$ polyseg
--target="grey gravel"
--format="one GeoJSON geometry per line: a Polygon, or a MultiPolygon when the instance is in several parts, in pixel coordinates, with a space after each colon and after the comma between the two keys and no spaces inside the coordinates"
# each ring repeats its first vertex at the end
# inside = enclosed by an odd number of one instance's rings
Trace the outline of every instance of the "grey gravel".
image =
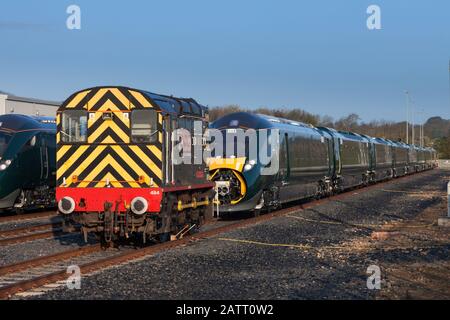
{"type": "MultiPolygon", "coordinates": [[[[9,245],[0,247],[0,266],[16,263],[21,261],[40,257],[72,249],[86,245],[80,234],[76,233],[77,234],[70,234],[55,238],[41,239],[28,242],[9,245]]],[[[96,243],[95,237],[90,237],[88,244],[96,243]]]]}
{"type": "MultiPolygon", "coordinates": [[[[419,191],[437,191],[446,190],[442,176],[448,176],[448,171],[436,170],[367,191],[355,190],[353,195],[344,199],[331,201],[291,215],[303,218],[332,222],[342,221],[337,224],[317,223],[284,216],[262,223],[229,232],[151,256],[143,260],[108,269],[83,278],[81,290],[70,290],[64,287],[49,292],[33,299],[250,299],[373,299],[376,293],[366,288],[367,266],[385,261],[417,261],[421,259],[448,259],[450,246],[429,250],[426,255],[398,250],[393,252],[375,251],[362,255],[355,251],[343,253],[338,250],[330,250],[329,246],[339,246],[346,242],[368,236],[386,222],[399,221],[411,219],[426,208],[444,200],[440,197],[412,197],[402,193],[387,193],[381,189],[419,191]],[[311,249],[263,245],[229,241],[224,238],[276,244],[310,245],[311,249]],[[353,224],[366,224],[372,226],[357,226],[353,224]]],[[[24,246],[25,250],[33,250],[24,246]]]]}

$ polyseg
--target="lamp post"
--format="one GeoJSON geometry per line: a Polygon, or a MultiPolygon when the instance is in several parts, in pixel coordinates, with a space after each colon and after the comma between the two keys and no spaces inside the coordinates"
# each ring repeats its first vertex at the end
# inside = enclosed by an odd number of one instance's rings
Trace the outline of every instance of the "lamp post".
{"type": "Polygon", "coordinates": [[[412,143],[414,146],[415,142],[415,131],[414,124],[415,126],[414,121],[414,107],[411,107],[411,119],[412,135],[412,143]]]}
{"type": "Polygon", "coordinates": [[[409,141],[409,129],[408,125],[409,117],[409,92],[407,91],[405,91],[406,99],[406,142],[408,145],[409,141]]]}
{"type": "Polygon", "coordinates": [[[419,144],[422,148],[424,145],[424,109],[419,109],[421,110],[416,113],[419,115],[419,123],[420,121],[419,130],[419,144]]]}

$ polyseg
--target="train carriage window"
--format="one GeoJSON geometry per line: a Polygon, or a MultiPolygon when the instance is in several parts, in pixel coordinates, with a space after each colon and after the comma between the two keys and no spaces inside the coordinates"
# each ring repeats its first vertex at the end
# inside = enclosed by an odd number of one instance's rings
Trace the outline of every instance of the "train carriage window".
{"type": "Polygon", "coordinates": [[[87,112],[83,110],[67,110],[62,113],[62,127],[60,132],[62,141],[71,143],[74,142],[85,142],[87,134],[87,112]]]}
{"type": "Polygon", "coordinates": [[[131,113],[131,134],[132,142],[137,143],[152,143],[157,141],[157,135],[158,131],[157,126],[157,112],[154,110],[133,110],[131,113]]]}

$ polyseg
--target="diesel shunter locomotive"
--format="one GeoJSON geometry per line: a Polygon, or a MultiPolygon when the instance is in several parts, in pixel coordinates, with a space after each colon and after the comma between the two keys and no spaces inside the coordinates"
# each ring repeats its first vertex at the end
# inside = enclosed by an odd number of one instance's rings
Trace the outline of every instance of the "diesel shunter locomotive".
{"type": "MultiPolygon", "coordinates": [[[[207,166],[194,162],[174,164],[172,148],[175,142],[172,134],[174,130],[181,128],[192,134],[195,121],[200,121],[204,131],[207,127],[208,109],[192,99],[177,98],[119,86],[90,88],[75,93],[64,102],[57,112],[57,182],[56,197],[59,212],[65,216],[65,225],[68,229],[75,224],[81,224],[86,241],[88,232],[95,232],[105,242],[140,234],[144,242],[148,239],[165,239],[169,236],[180,236],[211,218],[213,213],[214,184],[207,179],[207,166]]],[[[193,158],[195,153],[188,153],[193,158]]]]}

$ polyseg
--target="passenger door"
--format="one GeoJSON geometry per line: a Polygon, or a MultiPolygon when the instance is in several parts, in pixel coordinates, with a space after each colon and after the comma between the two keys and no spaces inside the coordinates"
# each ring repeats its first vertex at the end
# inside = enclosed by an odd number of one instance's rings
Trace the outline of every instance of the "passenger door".
{"type": "Polygon", "coordinates": [[[40,142],[40,146],[39,147],[41,164],[40,175],[40,179],[43,180],[47,180],[49,176],[49,155],[46,136],[42,134],[39,138],[40,142]]]}

